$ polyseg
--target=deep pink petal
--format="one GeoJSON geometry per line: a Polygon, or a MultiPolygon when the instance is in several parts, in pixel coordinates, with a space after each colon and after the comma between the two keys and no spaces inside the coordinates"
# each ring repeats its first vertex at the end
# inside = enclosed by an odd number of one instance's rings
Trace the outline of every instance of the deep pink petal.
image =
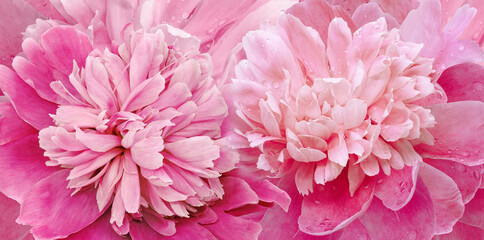
{"type": "Polygon", "coordinates": [[[398,211],[393,211],[385,207],[380,200],[374,199],[369,209],[359,219],[368,231],[373,240],[389,240],[412,239],[429,239],[434,235],[435,219],[435,215],[430,195],[427,190],[422,181],[418,181],[415,193],[411,201],[404,207],[398,211]]]}
{"type": "Polygon", "coordinates": [[[246,182],[239,178],[233,177],[225,177],[220,179],[224,189],[224,195],[223,199],[218,202],[214,207],[217,209],[222,209],[222,211],[228,211],[249,204],[254,204],[258,203],[258,196],[250,187],[246,182]]]}
{"type": "Polygon", "coordinates": [[[358,218],[348,225],[348,226],[341,230],[342,234],[338,239],[339,240],[344,240],[363,239],[371,239],[371,238],[368,232],[365,227],[358,218]]]}
{"type": "Polygon", "coordinates": [[[79,66],[84,66],[86,58],[93,48],[90,40],[86,34],[81,32],[70,26],[58,26],[50,29],[43,34],[41,38],[41,44],[52,66],[67,76],[73,71],[73,61],[74,59],[79,66]]]}
{"type": "Polygon", "coordinates": [[[464,204],[462,200],[462,195],[461,195],[457,185],[451,178],[444,173],[430,165],[424,163],[424,164],[420,170],[419,175],[429,192],[434,208],[436,219],[436,223],[435,234],[442,234],[451,232],[453,226],[462,216],[464,212],[464,204]]]}
{"type": "Polygon", "coordinates": [[[110,223],[110,214],[107,212],[104,214],[91,224],[85,228],[78,232],[68,236],[67,240],[79,240],[92,239],[115,240],[121,240],[126,238],[117,234],[113,229],[110,223]]]}
{"type": "Polygon", "coordinates": [[[0,9],[0,30],[1,33],[0,38],[0,59],[0,64],[5,65],[10,67],[12,60],[17,53],[21,52],[21,46],[23,37],[21,33],[25,31],[26,27],[31,24],[35,23],[35,19],[40,16],[33,8],[23,1],[7,0],[2,1],[2,6],[0,9]]]}
{"type": "Polygon", "coordinates": [[[393,170],[389,176],[381,173],[375,187],[375,196],[380,199],[385,206],[390,209],[396,211],[403,207],[411,200],[415,190],[418,173],[420,168],[420,164],[411,167],[407,166],[400,170],[393,170]]]}
{"type": "Polygon", "coordinates": [[[261,222],[262,227],[262,231],[258,238],[261,240],[283,239],[304,240],[330,240],[339,239],[336,237],[334,238],[329,236],[335,235],[340,236],[340,231],[330,235],[324,236],[312,236],[300,231],[297,224],[298,219],[300,215],[302,202],[304,198],[297,189],[294,183],[294,179],[290,177],[285,177],[279,182],[278,186],[292,196],[291,204],[287,212],[278,206],[273,207],[268,209],[261,222]]]}
{"type": "Polygon", "coordinates": [[[33,134],[22,138],[0,147],[0,170],[3,174],[0,174],[0,189],[3,193],[19,202],[23,201],[26,195],[38,181],[52,174],[57,169],[50,167],[46,167],[45,162],[49,159],[43,156],[43,151],[39,147],[37,134],[33,134]]]}
{"type": "Polygon", "coordinates": [[[461,193],[464,204],[466,204],[473,199],[475,194],[478,190],[481,182],[481,172],[484,171],[484,167],[481,165],[471,167],[457,162],[439,159],[425,159],[424,161],[448,175],[457,185],[461,193]]]}
{"type": "Polygon", "coordinates": [[[476,193],[473,199],[465,206],[466,210],[463,217],[462,216],[461,222],[466,224],[484,229],[484,217],[483,219],[484,213],[484,190],[480,188],[476,193]]]}
{"type": "Polygon", "coordinates": [[[320,185],[315,188],[314,192],[305,197],[302,203],[301,212],[298,222],[300,230],[306,233],[314,235],[325,235],[336,231],[346,226],[359,216],[364,213],[369,206],[373,197],[375,182],[368,180],[362,183],[362,185],[355,193],[352,198],[348,189],[348,180],[345,174],[341,174],[341,176],[335,180],[327,183],[324,187],[320,185]]]}
{"type": "Polygon", "coordinates": [[[0,216],[0,236],[4,239],[22,239],[23,237],[28,235],[30,227],[24,225],[20,225],[15,222],[15,220],[18,216],[20,212],[20,205],[16,201],[9,198],[4,195],[5,194],[0,193],[0,212],[2,213],[0,216]]]}
{"type": "Polygon", "coordinates": [[[28,135],[36,133],[36,129],[35,129],[19,118],[17,113],[13,107],[9,102],[0,102],[0,113],[2,117],[0,119],[0,145],[2,145],[21,138],[28,135]]]}
{"type": "Polygon", "coordinates": [[[484,102],[484,67],[480,65],[471,63],[465,63],[450,67],[444,71],[438,80],[438,82],[442,87],[445,91],[449,102],[472,100],[484,102]]]}
{"type": "Polygon", "coordinates": [[[244,240],[257,239],[257,237],[260,233],[262,229],[258,223],[238,217],[233,216],[224,212],[220,207],[214,210],[217,213],[218,219],[215,223],[206,225],[203,227],[210,231],[213,235],[219,239],[237,239],[244,240]]]}
{"type": "Polygon", "coordinates": [[[25,121],[34,127],[39,130],[53,124],[52,118],[47,114],[54,114],[57,107],[56,105],[39,97],[35,90],[28,85],[21,79],[18,76],[15,72],[4,66],[0,66],[0,87],[7,96],[11,99],[12,103],[20,117],[25,121]]]}
{"type": "Polygon", "coordinates": [[[476,227],[459,222],[457,222],[454,226],[452,233],[436,236],[432,239],[437,240],[448,240],[469,239],[484,239],[484,229],[476,227]]]}
{"type": "Polygon", "coordinates": [[[78,192],[71,197],[72,190],[67,189],[67,183],[66,179],[69,172],[68,170],[61,170],[37,183],[31,191],[27,194],[23,203],[20,215],[17,221],[22,224],[28,224],[33,226],[31,231],[36,238],[47,239],[65,237],[71,234],[79,231],[87,227],[104,213],[98,210],[96,199],[96,190],[93,188],[89,188],[83,191],[78,192]]]}
{"type": "Polygon", "coordinates": [[[469,166],[474,166],[484,163],[484,146],[482,134],[484,131],[484,103],[475,101],[465,101],[437,105],[430,107],[432,114],[435,116],[436,126],[428,129],[436,141],[433,146],[421,144],[416,146],[416,150],[425,157],[440,159],[447,159],[459,162],[469,166]],[[459,138],[459,142],[454,140],[459,138]]]}
{"type": "Polygon", "coordinates": [[[158,233],[145,223],[141,222],[132,221],[130,224],[130,235],[133,240],[143,240],[147,239],[160,240],[181,240],[200,239],[215,240],[216,238],[207,230],[191,219],[186,219],[188,220],[178,222],[176,225],[177,232],[173,235],[168,237],[167,236],[163,236],[158,233]]]}

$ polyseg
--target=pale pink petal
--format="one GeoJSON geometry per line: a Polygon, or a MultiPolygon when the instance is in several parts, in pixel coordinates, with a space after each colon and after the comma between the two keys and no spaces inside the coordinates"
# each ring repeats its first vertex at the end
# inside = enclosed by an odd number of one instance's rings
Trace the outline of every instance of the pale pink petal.
{"type": "Polygon", "coordinates": [[[400,33],[403,40],[418,43],[423,43],[424,47],[421,53],[423,57],[435,57],[438,53],[441,47],[439,42],[440,40],[439,32],[440,34],[441,10],[441,5],[439,0],[427,0],[422,2],[422,3],[417,9],[410,11],[408,15],[402,23],[400,27],[400,33]]]}
{"type": "Polygon", "coordinates": [[[52,19],[63,20],[64,20],[64,18],[56,9],[53,4],[49,1],[44,2],[33,0],[26,0],[26,2],[30,4],[36,11],[45,16],[52,19]]]}
{"type": "Polygon", "coordinates": [[[336,17],[340,17],[344,19],[348,24],[350,29],[355,30],[355,26],[350,17],[349,14],[340,7],[333,7],[325,1],[307,0],[295,5],[289,9],[288,9],[287,13],[291,14],[300,19],[303,24],[311,27],[315,29],[319,34],[324,43],[328,38],[328,26],[332,19],[336,17]]]}
{"type": "Polygon", "coordinates": [[[54,238],[65,237],[73,233],[77,232],[91,224],[104,213],[98,210],[95,197],[95,191],[93,188],[79,192],[72,196],[71,195],[72,190],[68,190],[66,179],[68,172],[67,170],[61,170],[38,182],[25,198],[22,207],[20,215],[17,220],[19,223],[33,225],[31,231],[36,238],[54,238]]]}
{"type": "Polygon", "coordinates": [[[334,74],[338,76],[346,72],[347,69],[346,54],[344,54],[339,50],[345,49],[349,46],[352,40],[352,34],[346,22],[339,18],[334,18],[330,23],[328,27],[328,35],[330,36],[327,41],[327,53],[330,67],[334,74]]]}
{"type": "Polygon", "coordinates": [[[411,239],[430,239],[434,235],[435,219],[435,215],[431,198],[426,188],[421,181],[418,181],[414,196],[410,202],[404,207],[397,211],[393,211],[385,207],[380,200],[376,199],[373,200],[370,207],[359,219],[374,240],[386,240],[411,239]]]}
{"type": "Polygon", "coordinates": [[[473,166],[482,164],[484,160],[483,156],[484,152],[481,133],[484,131],[482,123],[484,122],[484,103],[475,101],[465,101],[436,105],[431,107],[432,113],[435,117],[436,125],[434,128],[430,128],[429,131],[435,139],[435,144],[431,146],[425,145],[420,145],[416,146],[416,150],[425,157],[440,159],[447,159],[459,162],[469,166],[473,166]],[[454,141],[448,141],[452,139],[460,139],[458,142],[454,141]]]}
{"type": "Polygon", "coordinates": [[[372,0],[372,2],[376,2],[383,11],[383,12],[387,13],[395,18],[398,22],[398,23],[402,23],[407,16],[411,10],[416,9],[419,5],[420,2],[417,0],[400,1],[398,0],[372,0]]]}
{"type": "Polygon", "coordinates": [[[465,63],[450,67],[444,71],[438,80],[438,82],[442,87],[445,91],[449,102],[472,100],[484,102],[484,67],[480,65],[471,63],[465,63]]]}
{"type": "MultiPolygon", "coordinates": [[[[395,28],[399,26],[399,22],[395,18],[397,17],[386,12],[383,12],[379,5],[374,2],[369,2],[371,3],[364,4],[358,7],[352,16],[352,19],[355,23],[357,27],[360,27],[367,23],[378,20],[379,18],[384,17],[388,25],[389,29],[395,28]]],[[[399,3],[403,3],[402,1],[393,1],[392,4],[399,3]]],[[[408,2],[410,1],[407,1],[404,3],[408,2]]]]}
{"type": "Polygon", "coordinates": [[[342,235],[337,239],[340,240],[352,240],[356,238],[359,239],[371,239],[371,237],[365,227],[358,218],[349,225],[342,230],[342,235]]]}
{"type": "Polygon", "coordinates": [[[419,175],[428,190],[433,203],[433,207],[435,212],[436,222],[435,234],[442,234],[451,232],[454,224],[461,218],[464,213],[464,204],[462,200],[462,195],[461,195],[457,185],[449,176],[430,165],[424,163],[420,170],[419,175]]]}
{"type": "Polygon", "coordinates": [[[444,47],[437,56],[434,65],[436,69],[442,70],[457,64],[466,63],[476,63],[484,61],[484,54],[478,44],[472,41],[468,40],[459,40],[451,42],[444,47]]]}

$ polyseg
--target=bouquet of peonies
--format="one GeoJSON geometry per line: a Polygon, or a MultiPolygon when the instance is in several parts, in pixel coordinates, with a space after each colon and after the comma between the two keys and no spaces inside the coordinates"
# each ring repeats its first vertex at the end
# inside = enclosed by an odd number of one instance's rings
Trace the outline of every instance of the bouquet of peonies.
{"type": "Polygon", "coordinates": [[[239,0],[3,0],[0,12],[0,185],[0,239],[70,239],[263,240],[367,240],[484,239],[484,5],[482,0],[239,0]]]}

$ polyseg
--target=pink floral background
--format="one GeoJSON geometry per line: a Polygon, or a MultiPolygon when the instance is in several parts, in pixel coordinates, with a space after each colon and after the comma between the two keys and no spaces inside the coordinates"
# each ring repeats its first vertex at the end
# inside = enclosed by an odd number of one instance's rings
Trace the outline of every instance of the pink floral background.
{"type": "Polygon", "coordinates": [[[484,64],[484,4],[478,0],[332,0],[246,0],[242,1],[176,0],[3,0],[0,12],[0,195],[0,238],[5,239],[303,239],[351,240],[356,239],[484,239],[484,234],[484,64]]]}

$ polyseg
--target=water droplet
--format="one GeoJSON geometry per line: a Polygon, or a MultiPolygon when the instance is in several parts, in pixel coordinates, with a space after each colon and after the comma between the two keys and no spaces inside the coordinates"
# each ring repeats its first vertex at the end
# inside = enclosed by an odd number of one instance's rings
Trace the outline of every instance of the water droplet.
{"type": "Polygon", "coordinates": [[[459,46],[458,50],[459,49],[461,51],[465,50],[464,49],[464,46],[459,46]]]}
{"type": "Polygon", "coordinates": [[[401,182],[399,185],[400,187],[400,191],[403,193],[406,189],[406,183],[405,182],[401,182]]]}
{"type": "Polygon", "coordinates": [[[187,19],[189,15],[189,13],[187,12],[183,12],[182,17],[182,18],[187,19]]]}
{"type": "Polygon", "coordinates": [[[479,91],[484,90],[484,84],[480,82],[477,82],[477,81],[473,83],[473,87],[474,89],[479,91]]]}
{"type": "Polygon", "coordinates": [[[481,173],[477,170],[473,172],[473,175],[476,180],[479,180],[480,174],[481,173]]]}
{"type": "Polygon", "coordinates": [[[377,184],[381,184],[383,181],[383,179],[379,179],[377,182],[377,184]]]}
{"type": "Polygon", "coordinates": [[[450,150],[448,150],[447,153],[450,154],[453,152],[450,150]]]}
{"type": "Polygon", "coordinates": [[[461,154],[463,155],[461,156],[465,157],[469,157],[471,155],[469,153],[465,152],[461,154]]]}
{"type": "Polygon", "coordinates": [[[408,238],[406,239],[412,240],[416,240],[417,238],[417,232],[414,230],[409,230],[409,232],[407,234],[408,238]]]}
{"type": "Polygon", "coordinates": [[[456,166],[457,170],[465,173],[467,170],[467,169],[464,165],[460,164],[456,164],[456,166]]]}
{"type": "Polygon", "coordinates": [[[321,202],[317,200],[315,200],[314,203],[316,204],[320,204],[321,202]]]}
{"type": "Polygon", "coordinates": [[[275,81],[272,83],[272,87],[275,89],[278,89],[280,87],[279,82],[275,81]]]}
{"type": "Polygon", "coordinates": [[[368,189],[370,187],[367,185],[363,187],[365,188],[363,189],[368,189]]]}
{"type": "Polygon", "coordinates": [[[45,2],[43,2],[42,6],[46,6],[48,4],[45,2]]]}

